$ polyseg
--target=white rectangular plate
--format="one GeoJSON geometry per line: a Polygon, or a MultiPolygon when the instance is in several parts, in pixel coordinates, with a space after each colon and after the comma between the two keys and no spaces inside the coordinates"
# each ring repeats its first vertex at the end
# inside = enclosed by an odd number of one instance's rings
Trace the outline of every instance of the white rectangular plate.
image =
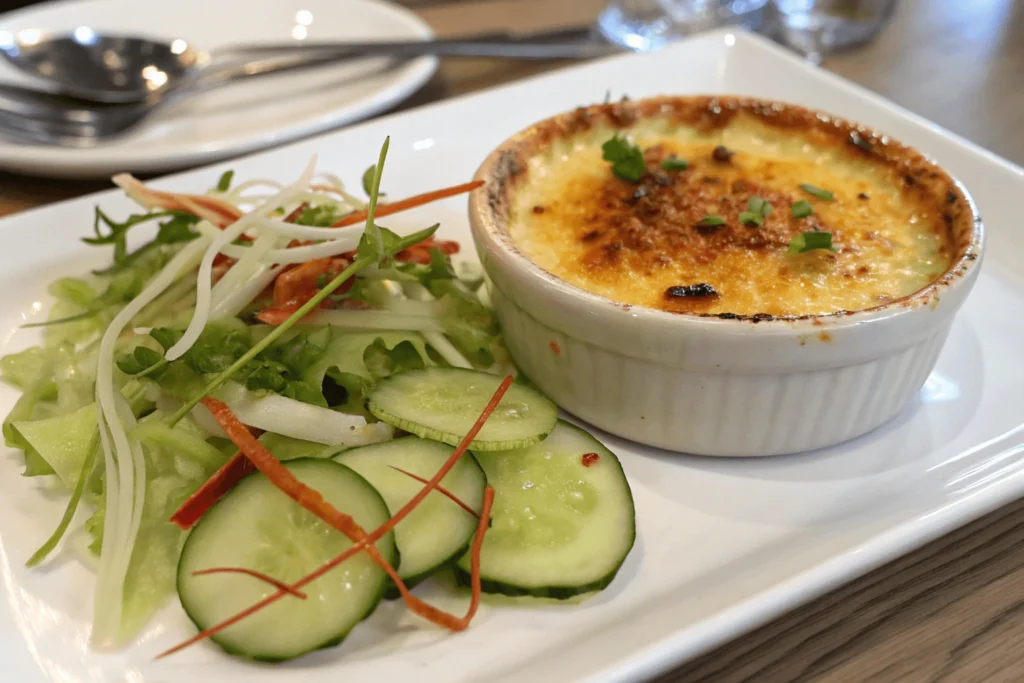
{"type": "MultiPolygon", "coordinates": [[[[449,636],[415,621],[397,604],[384,605],[342,645],[279,667],[242,663],[205,644],[158,663],[151,657],[192,631],[179,607],[173,603],[134,646],[119,654],[91,654],[86,648],[94,577],[66,552],[41,571],[27,571],[22,564],[57,522],[64,502],[21,476],[17,454],[0,459],[0,561],[4,592],[0,607],[0,652],[6,680],[159,683],[294,681],[594,681],[633,680],[668,668],[1023,494],[1024,426],[1020,412],[1024,367],[1018,341],[1024,337],[1024,283],[1017,274],[1024,255],[1017,204],[1024,191],[1024,171],[869,93],[805,64],[759,38],[721,32],[683,43],[655,54],[611,59],[384,119],[233,162],[237,178],[294,179],[313,153],[357,188],[360,172],[374,160],[385,134],[392,140],[384,181],[385,191],[396,197],[467,180],[488,151],[511,133],[561,110],[622,95],[733,93],[775,98],[825,110],[876,127],[932,156],[966,184],[979,204],[991,237],[984,271],[950,336],[937,367],[917,399],[894,422],[854,442],[816,453],[758,460],[682,457],[598,434],[621,458],[635,494],[638,543],[610,589],[581,605],[485,606],[468,632],[449,636]]],[[[75,274],[110,258],[107,252],[85,247],[77,240],[90,229],[92,208],[98,201],[115,216],[132,208],[124,198],[108,192],[19,215],[2,222],[0,348],[4,354],[33,343],[34,336],[17,328],[26,319],[38,319],[48,304],[45,285],[58,274],[75,274]]],[[[401,230],[441,220],[443,237],[458,239],[472,253],[463,197],[401,215],[388,225],[401,230]]],[[[159,186],[199,192],[214,184],[226,164],[161,180],[159,186]]],[[[461,613],[466,599],[427,585],[424,594],[461,613]]],[[[8,410],[17,394],[3,387],[0,408],[8,410]]]]}

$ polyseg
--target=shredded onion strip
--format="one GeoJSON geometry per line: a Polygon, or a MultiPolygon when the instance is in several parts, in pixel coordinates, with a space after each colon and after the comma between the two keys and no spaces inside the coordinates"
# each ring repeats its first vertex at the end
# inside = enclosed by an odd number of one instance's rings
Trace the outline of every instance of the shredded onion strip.
{"type": "Polygon", "coordinates": [[[94,645],[104,648],[115,647],[119,640],[123,600],[123,587],[138,527],[145,490],[145,462],[140,448],[129,440],[124,422],[132,429],[134,419],[114,385],[114,359],[115,345],[121,333],[138,313],[172,284],[182,272],[194,268],[208,241],[201,237],[185,246],[143,290],[117,314],[104,333],[99,345],[95,394],[107,482],[104,536],[99,566],[92,638],[94,645]]]}
{"type": "Polygon", "coordinates": [[[238,238],[249,226],[251,220],[260,215],[264,215],[279,208],[293,199],[294,195],[306,188],[312,179],[315,170],[316,158],[315,155],[297,182],[285,188],[272,198],[250,213],[243,216],[227,227],[212,241],[203,256],[199,269],[195,312],[181,339],[166,352],[166,360],[173,361],[185,354],[196,341],[209,320],[212,298],[212,275],[213,261],[222,248],[238,238]]]}

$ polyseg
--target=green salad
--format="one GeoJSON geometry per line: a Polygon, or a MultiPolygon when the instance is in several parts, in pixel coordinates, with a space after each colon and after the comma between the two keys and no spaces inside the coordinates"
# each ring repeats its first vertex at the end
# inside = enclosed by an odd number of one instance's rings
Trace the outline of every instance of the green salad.
{"type": "Polygon", "coordinates": [[[331,174],[316,175],[315,159],[292,185],[263,180],[235,183],[231,171],[203,195],[157,191],[124,174],[114,179],[143,211],[119,220],[96,208],[93,233],[84,243],[113,251],[110,265],[84,276],[59,278],[48,289],[55,302],[45,322],[31,323],[41,342],[0,359],[1,377],[22,393],[3,423],[4,442],[23,454],[25,477],[45,477],[68,494],[67,510],[27,564],[38,565],[57,552],[77,552],[96,565],[92,645],[109,649],[129,644],[160,608],[177,598],[200,632],[182,646],[208,638],[232,655],[277,662],[338,642],[383,599],[399,598],[427,620],[456,631],[469,625],[482,591],[560,599],[600,590],[611,581],[632,547],[635,534],[631,493],[617,458],[585,431],[559,419],[554,403],[514,371],[479,275],[451,263],[460,245],[434,238],[437,224],[402,236],[377,223],[383,216],[476,188],[470,183],[390,203],[377,203],[388,142],[364,177],[365,201],[353,195],[331,174]],[[452,572],[472,595],[466,617],[454,617],[422,603],[408,589],[439,572],[452,572]],[[152,240],[130,250],[128,236],[148,227],[152,240]]]}

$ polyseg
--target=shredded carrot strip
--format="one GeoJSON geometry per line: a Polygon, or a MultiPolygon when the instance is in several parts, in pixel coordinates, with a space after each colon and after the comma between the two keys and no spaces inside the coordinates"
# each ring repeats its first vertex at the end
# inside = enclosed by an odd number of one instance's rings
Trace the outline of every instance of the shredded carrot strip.
{"type": "Polygon", "coordinates": [[[232,205],[218,198],[202,195],[187,195],[155,190],[147,186],[129,174],[118,174],[113,177],[112,181],[140,201],[152,207],[158,207],[168,210],[186,211],[203,218],[209,219],[214,223],[222,227],[237,220],[243,215],[241,211],[232,205]]]}
{"type": "MultiPolygon", "coordinates": [[[[488,485],[485,489],[482,512],[471,552],[471,603],[464,617],[458,618],[422,601],[409,593],[408,589],[390,564],[383,560],[373,544],[390,531],[429,495],[465,452],[495,409],[513,381],[510,375],[500,385],[475,423],[446,462],[422,490],[388,521],[369,535],[364,534],[350,548],[302,579],[292,584],[292,588],[300,588],[315,580],[363,549],[388,573],[409,608],[422,617],[453,630],[463,630],[469,625],[479,606],[481,587],[479,571],[479,556],[483,538],[489,523],[495,490],[488,485]]],[[[156,656],[159,659],[171,655],[213,635],[256,612],[287,594],[281,590],[229,618],[156,656]]],[[[207,397],[204,402],[232,440],[238,435],[241,441],[251,441],[262,449],[262,444],[252,438],[223,402],[207,397]]],[[[300,486],[305,486],[274,459],[275,464],[300,486]]],[[[348,518],[358,530],[363,530],[348,518]]],[[[268,475],[272,482],[279,483],[268,475]]],[[[236,441],[240,448],[244,445],[236,441]]]]}
{"type": "Polygon", "coordinates": [[[216,567],[193,572],[192,576],[199,576],[230,573],[246,575],[260,580],[277,588],[295,597],[305,600],[308,596],[303,592],[288,585],[282,581],[263,573],[252,569],[241,567],[216,567]]]}
{"type": "MultiPolygon", "coordinates": [[[[438,484],[436,488],[437,491],[457,504],[467,512],[475,517],[479,518],[478,513],[451,492],[438,484]]],[[[389,467],[423,484],[429,484],[429,480],[401,468],[391,465],[389,467]]]]}
{"type": "MultiPolygon", "coordinates": [[[[378,205],[376,209],[375,217],[380,217],[388,215],[470,191],[483,185],[483,180],[470,182],[414,196],[393,203],[378,205]]],[[[367,211],[362,210],[348,214],[335,223],[332,227],[343,227],[364,222],[367,217],[367,211]]]]}
{"type": "Polygon", "coordinates": [[[220,401],[211,397],[206,397],[201,401],[211,412],[224,431],[259,471],[263,473],[271,482],[302,507],[348,536],[362,538],[365,534],[350,516],[344,514],[325,501],[320,493],[299,481],[270,451],[251,434],[246,426],[238,420],[227,405],[220,401]]]}

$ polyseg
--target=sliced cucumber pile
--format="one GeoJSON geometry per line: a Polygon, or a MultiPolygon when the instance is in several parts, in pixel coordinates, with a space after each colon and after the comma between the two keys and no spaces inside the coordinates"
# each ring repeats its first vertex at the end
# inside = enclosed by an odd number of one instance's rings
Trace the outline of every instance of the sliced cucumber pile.
{"type": "MultiPolygon", "coordinates": [[[[587,432],[561,419],[551,434],[539,444],[507,451],[475,454],[495,492],[491,526],[485,536],[480,560],[483,591],[515,596],[528,595],[561,599],[602,589],[612,581],[635,542],[634,506],[630,489],[617,457],[587,432]]],[[[461,584],[469,585],[470,559],[467,554],[459,560],[456,574],[461,584]]]]}
{"type": "MultiPolygon", "coordinates": [[[[294,503],[261,474],[248,476],[203,516],[186,540],[178,566],[178,590],[183,608],[199,629],[209,628],[278,590],[258,579],[240,574],[192,575],[196,571],[219,567],[248,568],[288,583],[300,579],[352,545],[349,539],[294,503]]],[[[303,588],[308,597],[304,600],[289,595],[212,637],[227,652],[262,661],[280,661],[341,642],[351,629],[373,611],[388,584],[387,576],[364,551],[303,588]]],[[[388,507],[378,491],[352,469],[330,460],[300,459],[285,465],[299,480],[320,492],[326,501],[355,519],[364,529],[374,529],[390,519],[388,507]]],[[[398,564],[393,532],[378,540],[377,547],[389,563],[398,564]]]]}
{"type": "MultiPolygon", "coordinates": [[[[459,557],[468,547],[477,526],[477,518],[438,491],[432,491],[422,503],[397,525],[394,531],[401,560],[398,574],[410,586],[434,573],[459,557]]],[[[336,457],[336,461],[356,471],[381,493],[393,516],[424,487],[423,483],[394,468],[400,469],[428,480],[436,474],[454,450],[451,446],[412,436],[350,450],[336,457]]],[[[472,456],[467,452],[441,481],[441,486],[479,514],[482,507],[483,492],[487,482],[483,471],[472,456]]]]}
{"type": "MultiPolygon", "coordinates": [[[[458,582],[470,585],[471,560],[467,551],[478,526],[486,485],[495,488],[495,499],[481,554],[481,584],[485,592],[565,599],[607,587],[635,543],[634,507],[630,489],[617,457],[583,429],[557,419],[555,404],[534,389],[514,383],[462,458],[431,493],[376,546],[409,586],[453,564],[458,582]]],[[[381,526],[409,502],[452,456],[454,446],[471,428],[502,380],[489,374],[458,369],[428,369],[395,374],[381,381],[369,395],[368,410],[384,421],[417,435],[338,452],[313,444],[265,433],[261,439],[280,460],[295,476],[369,531],[381,526]]],[[[194,572],[214,568],[246,568],[290,585],[353,545],[348,539],[293,502],[260,473],[248,476],[204,515],[186,540],[178,568],[178,590],[184,609],[199,629],[208,629],[278,591],[259,577],[235,573],[196,576],[194,572]]],[[[359,553],[332,571],[302,587],[308,598],[286,596],[211,637],[229,653],[257,660],[280,661],[338,643],[387,596],[397,596],[396,586],[366,553],[359,553]]]]}
{"type": "MultiPolygon", "coordinates": [[[[430,368],[395,374],[380,381],[368,395],[368,409],[377,418],[398,428],[421,437],[456,446],[471,428],[502,381],[500,377],[480,372],[455,368],[430,368]]],[[[502,451],[528,446],[544,439],[554,429],[558,409],[552,401],[535,389],[521,384],[512,384],[492,415],[487,421],[470,447],[473,451],[502,451]]]]}

